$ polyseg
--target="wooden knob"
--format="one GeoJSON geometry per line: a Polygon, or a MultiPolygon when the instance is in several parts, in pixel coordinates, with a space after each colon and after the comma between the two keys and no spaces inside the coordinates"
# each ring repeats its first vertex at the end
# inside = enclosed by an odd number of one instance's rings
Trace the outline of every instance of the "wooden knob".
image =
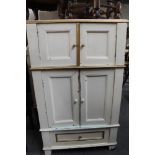
{"type": "Polygon", "coordinates": [[[72,47],[72,49],[78,46],[75,44],[73,44],[72,47]]]}
{"type": "Polygon", "coordinates": [[[79,140],[82,139],[82,136],[79,136],[78,138],[79,140]]]}
{"type": "Polygon", "coordinates": [[[85,47],[84,43],[83,45],[82,43],[81,48],[85,47]]]}
{"type": "Polygon", "coordinates": [[[74,103],[75,105],[78,101],[76,98],[74,101],[74,103]]]}

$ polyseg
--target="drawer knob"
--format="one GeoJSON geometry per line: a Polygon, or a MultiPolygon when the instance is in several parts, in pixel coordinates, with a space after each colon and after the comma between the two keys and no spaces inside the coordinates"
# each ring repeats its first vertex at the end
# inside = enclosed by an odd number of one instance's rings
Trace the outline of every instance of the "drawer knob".
{"type": "Polygon", "coordinates": [[[78,138],[79,140],[82,139],[82,136],[79,136],[78,138]]]}

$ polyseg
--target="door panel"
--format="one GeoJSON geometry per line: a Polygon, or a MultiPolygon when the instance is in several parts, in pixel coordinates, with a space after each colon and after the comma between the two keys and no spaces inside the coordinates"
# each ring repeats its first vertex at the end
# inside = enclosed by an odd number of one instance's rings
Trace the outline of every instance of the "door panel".
{"type": "Polygon", "coordinates": [[[44,87],[47,110],[48,119],[50,127],[72,126],[79,125],[79,99],[78,88],[78,72],[76,71],[53,71],[49,72],[43,72],[42,74],[44,87]]]}
{"type": "Polygon", "coordinates": [[[113,90],[114,70],[93,70],[91,71],[81,71],[81,75],[80,73],[81,79],[81,124],[84,125],[94,125],[92,124],[99,125],[110,124],[110,119],[112,102],[113,90]]]}
{"type": "Polygon", "coordinates": [[[53,66],[72,65],[76,65],[76,46],[72,46],[75,45],[76,45],[76,24],[52,24],[44,25],[42,24],[37,26],[38,30],[39,41],[39,45],[41,60],[43,66],[49,66],[47,65],[53,66]]]}
{"type": "Polygon", "coordinates": [[[115,62],[115,53],[116,35],[116,25],[114,24],[81,24],[80,32],[80,36],[81,52],[80,51],[81,57],[81,65],[99,65],[114,64],[115,62]]]}

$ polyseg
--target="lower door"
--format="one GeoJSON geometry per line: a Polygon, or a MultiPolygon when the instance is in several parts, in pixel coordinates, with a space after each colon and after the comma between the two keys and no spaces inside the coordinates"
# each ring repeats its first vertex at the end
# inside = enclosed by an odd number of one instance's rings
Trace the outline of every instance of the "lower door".
{"type": "Polygon", "coordinates": [[[114,70],[83,70],[80,75],[81,81],[81,126],[90,125],[101,125],[110,124],[111,109],[112,105],[113,90],[114,74],[114,70]]]}
{"type": "Polygon", "coordinates": [[[46,105],[48,118],[49,126],[53,128],[61,127],[65,127],[78,126],[79,124],[79,94],[78,75],[78,71],[62,71],[58,70],[60,71],[48,71],[42,72],[43,85],[44,87],[46,105]]]}

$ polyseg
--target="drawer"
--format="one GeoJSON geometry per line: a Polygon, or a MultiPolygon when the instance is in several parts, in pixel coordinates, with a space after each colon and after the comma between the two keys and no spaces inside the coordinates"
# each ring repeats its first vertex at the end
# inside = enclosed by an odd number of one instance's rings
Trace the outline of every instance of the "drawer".
{"type": "Polygon", "coordinates": [[[75,133],[61,134],[56,134],[56,141],[58,142],[62,142],[77,141],[92,140],[99,140],[104,139],[104,131],[100,131],[102,132],[94,132],[80,133],[75,133]]]}

